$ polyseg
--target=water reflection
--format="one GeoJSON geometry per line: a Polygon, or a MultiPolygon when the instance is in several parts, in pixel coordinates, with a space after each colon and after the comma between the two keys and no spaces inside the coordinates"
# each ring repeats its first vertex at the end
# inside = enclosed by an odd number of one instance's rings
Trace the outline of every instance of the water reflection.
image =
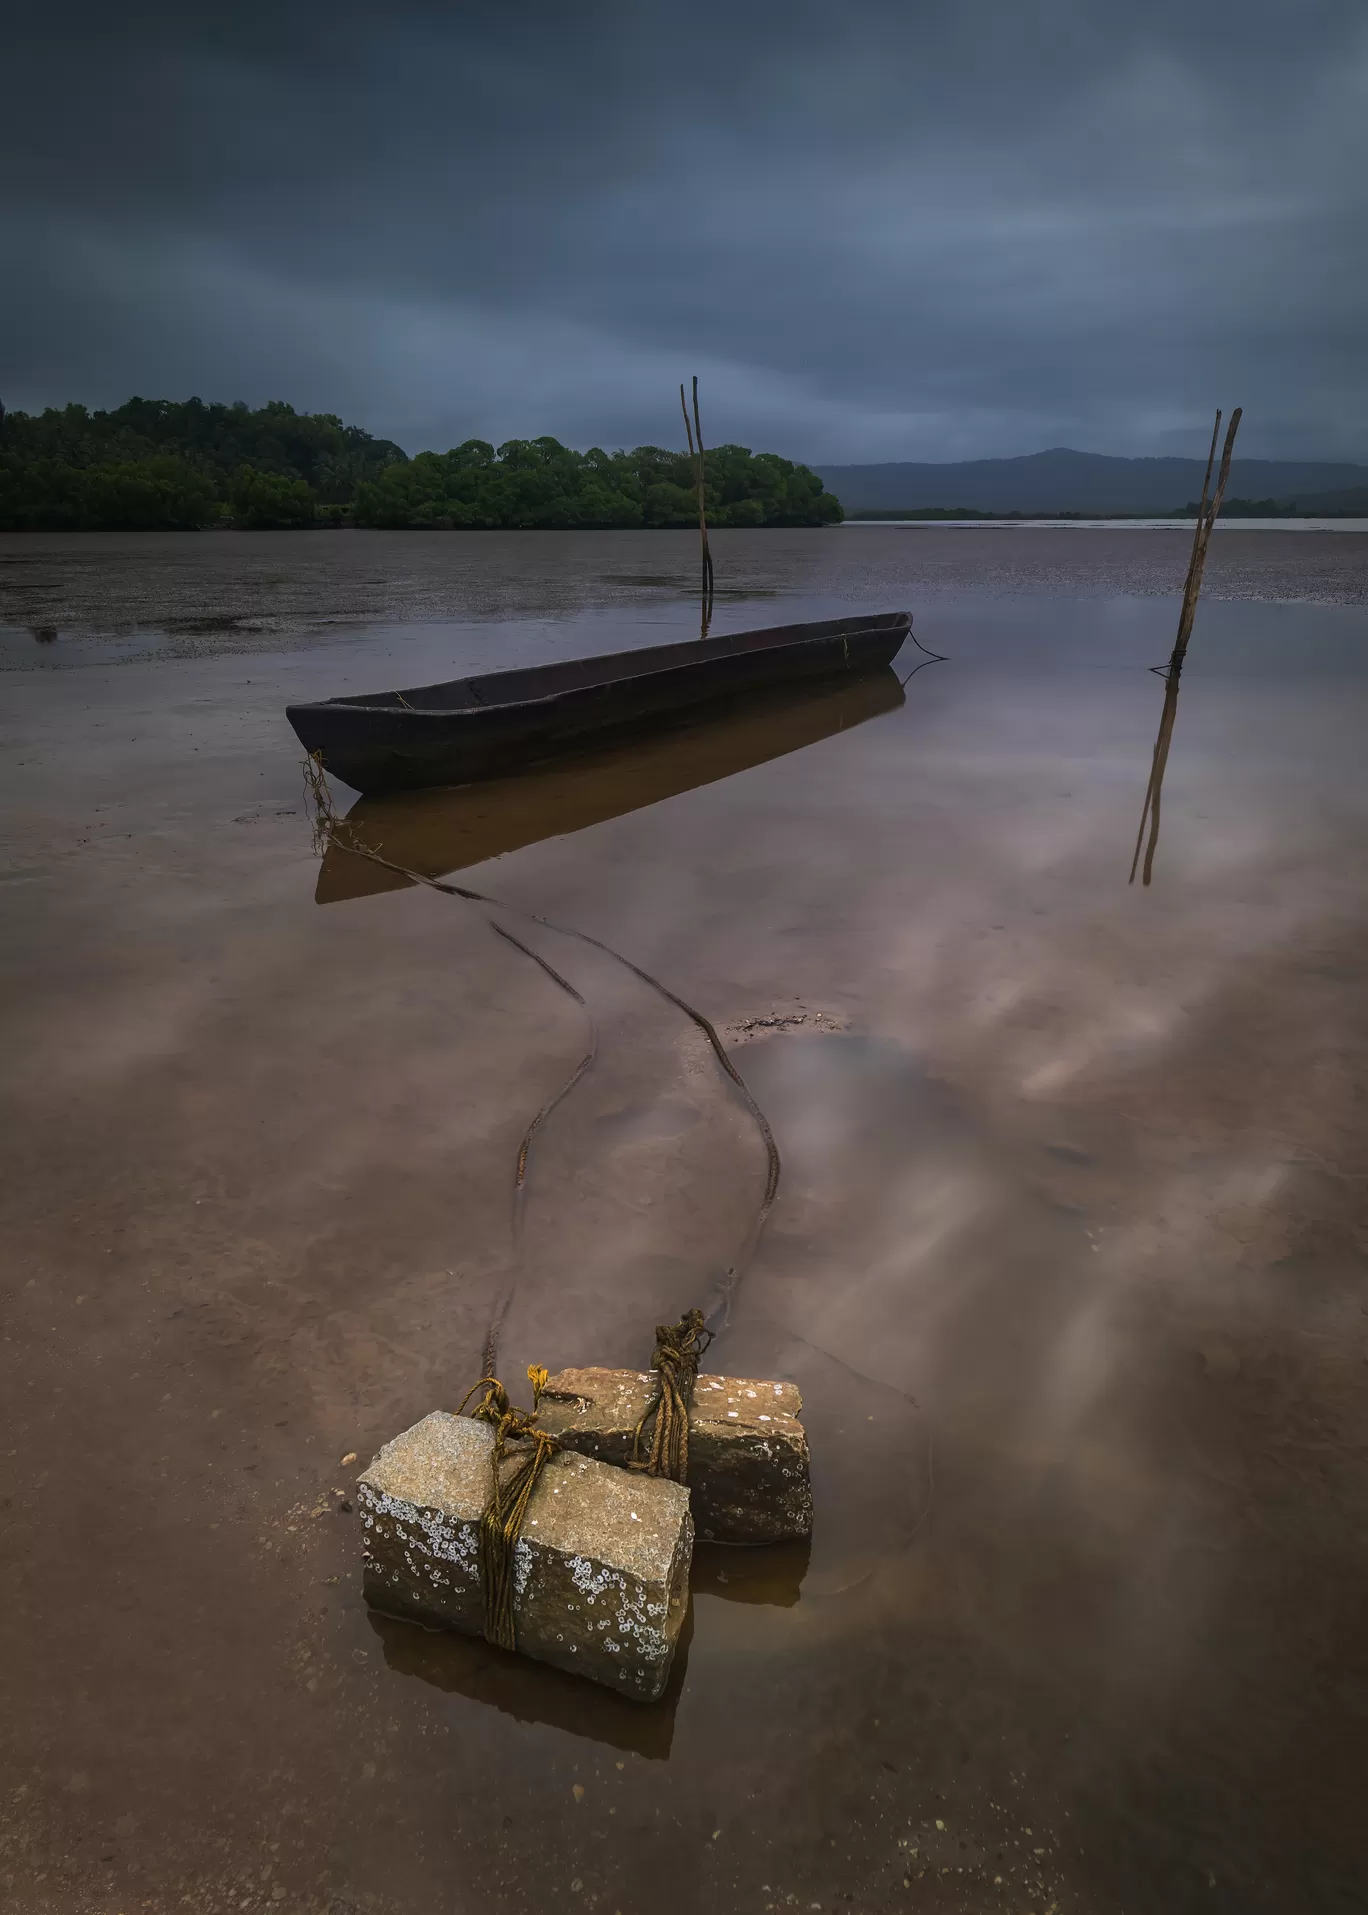
{"type": "MultiPolygon", "coordinates": [[[[677,1706],[685,1681],[695,1619],[692,1602],[683,1624],[669,1682],[662,1698],[648,1708],[568,1673],[506,1653],[480,1639],[453,1632],[436,1631],[371,1610],[367,1621],[381,1644],[386,1666],[394,1673],[415,1678],[439,1690],[490,1707],[518,1721],[539,1723],[652,1760],[668,1760],[672,1747],[677,1706]]],[[[811,1552],[807,1539],[771,1547],[749,1549],[702,1543],[695,1547],[690,1577],[691,1594],[751,1606],[791,1608],[798,1603],[811,1552]]]]}
{"type": "Polygon", "coordinates": [[[798,1603],[811,1558],[811,1536],[794,1541],[753,1548],[739,1548],[715,1543],[695,1542],[690,1581],[694,1596],[715,1596],[734,1603],[790,1608],[798,1603]]]}
{"type": "MultiPolygon", "coordinates": [[[[346,816],[351,835],[395,863],[430,877],[444,876],[542,840],[576,832],[789,754],[901,706],[905,695],[893,670],[887,669],[817,690],[797,689],[739,703],[705,723],[611,747],[570,764],[550,765],[521,775],[452,788],[358,799],[346,816]]],[[[334,845],[324,855],[315,900],[322,904],[404,888],[411,880],[334,845]]]]}
{"type": "Polygon", "coordinates": [[[683,1623],[667,1689],[658,1701],[648,1707],[573,1675],[498,1649],[482,1639],[432,1630],[373,1611],[367,1613],[370,1626],[380,1640],[387,1667],[394,1673],[415,1678],[435,1688],[490,1707],[520,1722],[544,1724],[654,1761],[669,1759],[678,1701],[685,1679],[693,1621],[691,1607],[683,1623]]]}
{"type": "Polygon", "coordinates": [[[1160,827],[1162,787],[1175,723],[1180,685],[1180,672],[1170,667],[1165,673],[1165,695],[1152,758],[1152,764],[1128,882],[1134,883],[1144,843],[1143,886],[1150,886],[1160,827]],[[1150,835],[1145,844],[1146,826],[1150,835]]]}

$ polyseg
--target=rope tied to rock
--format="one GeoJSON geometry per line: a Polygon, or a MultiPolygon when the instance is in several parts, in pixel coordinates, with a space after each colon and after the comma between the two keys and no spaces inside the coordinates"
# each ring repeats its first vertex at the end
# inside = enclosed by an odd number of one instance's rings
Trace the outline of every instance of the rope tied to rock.
{"type": "Polygon", "coordinates": [[[486,1394],[470,1415],[493,1425],[495,1437],[491,1455],[491,1494],[480,1519],[479,1561],[486,1639],[505,1649],[515,1651],[516,1549],[531,1497],[547,1463],[560,1446],[554,1437],[535,1426],[539,1403],[550,1374],[544,1366],[532,1365],[526,1372],[533,1388],[533,1407],[529,1412],[512,1407],[503,1384],[493,1376],[484,1376],[465,1394],[458,1415],[482,1387],[486,1394]],[[509,1442],[526,1442],[530,1447],[516,1455],[514,1466],[505,1474],[509,1442]]]}
{"type": "Polygon", "coordinates": [[[700,1361],[712,1339],[701,1310],[691,1308],[676,1325],[657,1325],[656,1345],[650,1366],[660,1377],[656,1396],[634,1431],[631,1467],[657,1477],[665,1476],[681,1484],[687,1484],[689,1437],[689,1410],[700,1361]],[[643,1431],[654,1416],[650,1453],[644,1460],[639,1455],[643,1431]]]}

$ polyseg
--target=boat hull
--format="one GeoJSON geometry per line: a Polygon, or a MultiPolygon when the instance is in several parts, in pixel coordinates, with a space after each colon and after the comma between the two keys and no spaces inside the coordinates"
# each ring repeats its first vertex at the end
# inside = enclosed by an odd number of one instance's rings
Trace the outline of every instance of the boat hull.
{"type": "Polygon", "coordinates": [[[623,736],[667,726],[707,706],[777,685],[846,677],[887,667],[905,641],[911,620],[902,613],[873,619],[833,621],[552,666],[365,699],[340,699],[287,707],[287,716],[301,742],[339,780],[364,794],[462,784],[504,775],[623,736]],[[535,693],[496,703],[480,702],[490,692],[508,687],[535,693]],[[457,708],[432,708],[445,689],[463,701],[457,708]]]}

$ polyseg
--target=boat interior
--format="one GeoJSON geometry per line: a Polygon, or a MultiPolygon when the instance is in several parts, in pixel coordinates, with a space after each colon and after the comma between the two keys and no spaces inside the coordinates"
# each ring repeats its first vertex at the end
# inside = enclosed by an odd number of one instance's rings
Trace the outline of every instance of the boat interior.
{"type": "Polygon", "coordinates": [[[505,706],[711,660],[782,647],[790,644],[872,631],[886,631],[910,622],[906,613],[890,613],[768,628],[569,660],[381,693],[344,696],[322,702],[338,705],[437,712],[448,712],[505,706]]]}

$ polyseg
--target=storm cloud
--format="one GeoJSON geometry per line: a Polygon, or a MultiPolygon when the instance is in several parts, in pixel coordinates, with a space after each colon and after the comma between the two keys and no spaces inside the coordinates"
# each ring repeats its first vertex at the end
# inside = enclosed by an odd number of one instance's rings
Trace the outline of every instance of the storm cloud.
{"type": "Polygon", "coordinates": [[[876,0],[443,6],[36,7],[9,28],[0,148],[0,230],[8,292],[0,307],[0,394],[10,406],[195,394],[334,411],[412,449],[549,431],[575,445],[677,441],[677,380],[700,373],[710,434],[815,460],[978,457],[1065,443],[1106,452],[1204,452],[1212,406],[1244,404],[1246,455],[1368,458],[1368,16],[1359,0],[1303,4],[982,0],[956,7],[876,0]]]}

